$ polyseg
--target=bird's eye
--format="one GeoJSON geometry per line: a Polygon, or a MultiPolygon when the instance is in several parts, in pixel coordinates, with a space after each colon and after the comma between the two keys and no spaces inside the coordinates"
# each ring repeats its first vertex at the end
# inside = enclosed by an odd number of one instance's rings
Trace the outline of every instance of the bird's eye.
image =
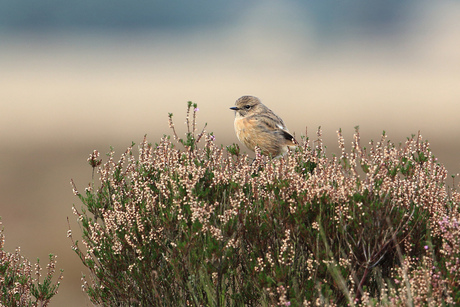
{"type": "Polygon", "coordinates": [[[246,105],[243,107],[247,110],[248,110],[252,107],[250,105],[246,105]]]}

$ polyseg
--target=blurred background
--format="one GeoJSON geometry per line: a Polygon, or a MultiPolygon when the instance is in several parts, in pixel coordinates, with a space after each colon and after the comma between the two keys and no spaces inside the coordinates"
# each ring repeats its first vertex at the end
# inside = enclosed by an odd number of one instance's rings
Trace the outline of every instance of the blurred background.
{"type": "Polygon", "coordinates": [[[72,177],[81,191],[91,181],[91,169],[86,160],[94,148],[105,154],[112,145],[119,156],[133,141],[139,144],[145,133],[152,143],[168,132],[167,113],[173,112],[178,133],[186,133],[184,122],[187,100],[199,103],[198,122],[216,135],[216,142],[225,146],[238,142],[233,131],[233,112],[228,110],[241,95],[255,95],[281,117],[296,136],[305,135],[306,128],[312,138],[320,125],[329,153],[338,153],[336,131],[342,127],[349,149],[355,126],[359,125],[363,144],[378,139],[384,129],[394,143],[400,143],[420,130],[424,138],[429,140],[433,152],[452,174],[460,173],[460,124],[460,2],[446,0],[324,1],[242,1],[149,1],[103,0],[94,1],[0,0],[0,214],[5,228],[6,249],[11,252],[20,245],[23,255],[33,261],[38,257],[45,263],[49,253],[58,254],[57,268],[64,269],[64,279],[59,293],[50,306],[91,306],[80,286],[83,267],[71,248],[66,217],[70,218],[75,239],[81,236],[70,207],[81,206],[69,183],[72,177]]]}

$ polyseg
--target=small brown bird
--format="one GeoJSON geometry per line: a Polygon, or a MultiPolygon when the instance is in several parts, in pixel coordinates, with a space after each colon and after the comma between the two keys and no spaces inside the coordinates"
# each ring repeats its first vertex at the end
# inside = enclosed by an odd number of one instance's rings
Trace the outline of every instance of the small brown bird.
{"type": "Polygon", "coordinates": [[[259,98],[252,96],[242,96],[236,101],[235,106],[230,108],[235,111],[235,118],[234,123],[235,131],[240,142],[253,151],[257,145],[261,150],[262,154],[269,156],[276,157],[284,155],[288,150],[288,148],[295,148],[298,143],[288,130],[281,118],[275,114],[261,102],[259,98]]]}

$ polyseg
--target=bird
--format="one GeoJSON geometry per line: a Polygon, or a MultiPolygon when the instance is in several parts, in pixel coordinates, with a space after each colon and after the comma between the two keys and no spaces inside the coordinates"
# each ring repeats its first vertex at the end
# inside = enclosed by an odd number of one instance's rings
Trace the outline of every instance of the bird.
{"type": "Polygon", "coordinates": [[[289,149],[295,148],[298,144],[294,137],[289,131],[281,118],[263,104],[260,99],[254,96],[243,96],[236,100],[234,107],[229,108],[235,111],[235,115],[234,126],[237,137],[249,150],[254,151],[257,145],[260,149],[262,154],[271,157],[280,157],[287,153],[289,149]]]}

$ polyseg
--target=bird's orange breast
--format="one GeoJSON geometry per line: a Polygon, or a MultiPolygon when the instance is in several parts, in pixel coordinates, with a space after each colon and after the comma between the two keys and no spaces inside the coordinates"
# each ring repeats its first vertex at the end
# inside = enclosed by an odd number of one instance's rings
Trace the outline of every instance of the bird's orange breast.
{"type": "Polygon", "coordinates": [[[256,146],[258,146],[266,153],[272,153],[278,150],[274,150],[270,147],[278,145],[276,140],[274,139],[274,135],[267,130],[262,128],[262,126],[258,124],[257,118],[251,117],[245,117],[241,118],[236,118],[234,123],[235,131],[240,142],[241,142],[247,147],[254,152],[256,146]]]}
{"type": "Polygon", "coordinates": [[[249,137],[249,135],[253,129],[252,130],[252,125],[250,125],[250,121],[244,118],[236,118],[234,122],[234,126],[236,134],[239,140],[247,146],[246,141],[249,137]]]}

